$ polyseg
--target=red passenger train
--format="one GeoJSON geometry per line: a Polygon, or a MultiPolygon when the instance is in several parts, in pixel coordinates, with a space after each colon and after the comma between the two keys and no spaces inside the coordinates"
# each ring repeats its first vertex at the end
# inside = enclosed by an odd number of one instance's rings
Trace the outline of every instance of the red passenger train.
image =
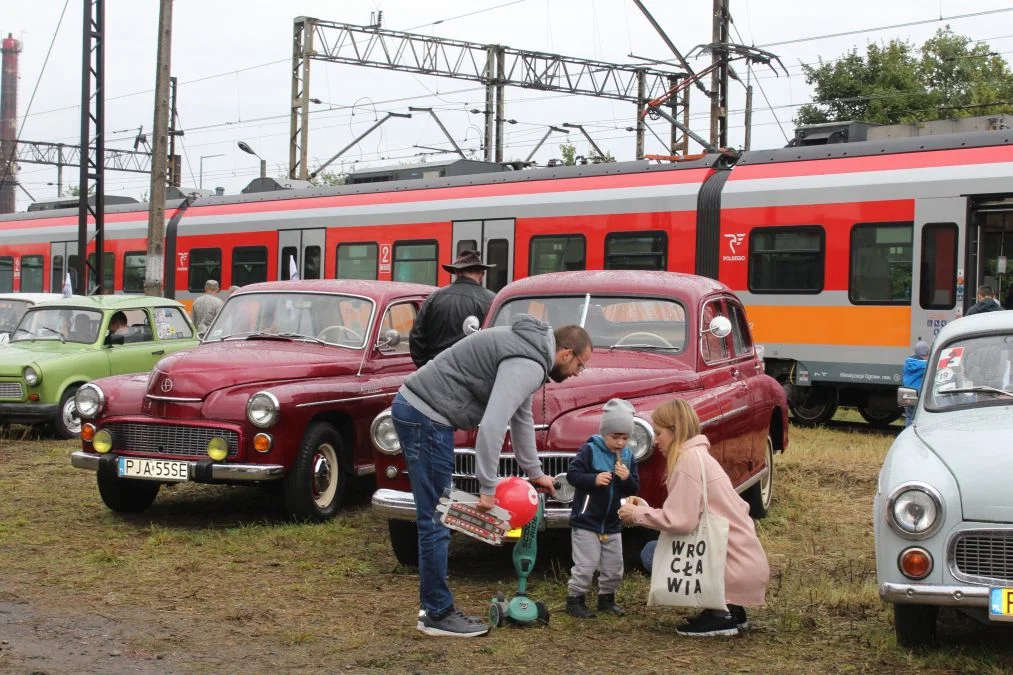
{"type": "MultiPolygon", "coordinates": [[[[930,341],[940,327],[963,314],[980,282],[1006,290],[1013,271],[1007,272],[1004,244],[1013,223],[1013,138],[1009,130],[979,133],[747,152],[738,157],[717,154],[672,166],[633,162],[203,198],[167,203],[165,294],[188,303],[212,277],[226,287],[289,277],[290,259],[296,262],[300,278],[360,278],[446,284],[451,279],[441,268],[462,247],[476,247],[495,265],[485,283],[495,291],[516,278],[552,271],[591,269],[642,269],[690,272],[720,279],[735,291],[747,307],[756,340],[766,346],[766,370],[786,386],[797,422],[818,423],[830,418],[838,405],[856,406],[871,423],[887,423],[899,413],[893,400],[903,361],[919,338],[930,341]]],[[[0,216],[0,292],[58,290],[77,253],[77,212],[64,209],[0,216]]],[[[145,265],[147,206],[139,204],[108,206],[105,221],[105,285],[119,292],[142,292],[145,265]]]]}

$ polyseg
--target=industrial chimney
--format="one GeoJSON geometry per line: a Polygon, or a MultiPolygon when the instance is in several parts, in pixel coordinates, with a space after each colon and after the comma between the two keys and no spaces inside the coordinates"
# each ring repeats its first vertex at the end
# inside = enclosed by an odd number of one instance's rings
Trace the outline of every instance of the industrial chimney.
{"type": "Polygon", "coordinates": [[[0,46],[2,57],[2,72],[0,72],[0,214],[15,212],[16,206],[16,165],[12,164],[16,153],[17,122],[18,55],[21,50],[21,44],[9,33],[0,46]]]}

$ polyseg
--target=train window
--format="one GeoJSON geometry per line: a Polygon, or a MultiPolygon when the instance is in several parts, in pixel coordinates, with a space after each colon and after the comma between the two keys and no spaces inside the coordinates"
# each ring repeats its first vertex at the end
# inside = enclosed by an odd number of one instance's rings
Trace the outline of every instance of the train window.
{"type": "Polygon", "coordinates": [[[458,241],[455,258],[460,256],[463,251],[468,250],[479,250],[477,241],[473,239],[463,239],[458,241]]]}
{"type": "Polygon", "coordinates": [[[43,256],[39,255],[21,256],[21,281],[20,288],[21,292],[42,292],[44,279],[43,264],[43,256]]]}
{"type": "Polygon", "coordinates": [[[437,280],[438,247],[436,241],[407,241],[403,242],[395,242],[393,249],[393,280],[435,285],[437,280]]]}
{"type": "Polygon", "coordinates": [[[243,286],[248,284],[267,281],[267,259],[268,255],[266,246],[248,246],[233,248],[232,255],[231,285],[243,286]]]}
{"type": "Polygon", "coordinates": [[[336,258],[336,279],[358,279],[373,280],[377,279],[378,263],[378,248],[376,243],[346,243],[337,245],[336,258]]]}
{"type": "Polygon", "coordinates": [[[304,260],[303,279],[321,279],[321,247],[317,245],[305,246],[304,253],[305,257],[304,260]]]}
{"type": "Polygon", "coordinates": [[[60,292],[64,285],[66,277],[66,273],[70,275],[72,292],[81,293],[78,274],[80,262],[79,256],[70,254],[67,258],[67,267],[65,276],[59,280],[59,284],[53,287],[53,292],[60,292]]]}
{"type": "MultiPolygon", "coordinates": [[[[115,265],[115,254],[111,252],[103,252],[103,294],[112,294],[114,291],[115,265]]],[[[88,263],[89,267],[88,274],[89,283],[88,292],[93,292],[97,286],[97,276],[95,271],[96,257],[94,253],[88,254],[88,263]]]]}
{"type": "Polygon", "coordinates": [[[485,282],[486,288],[494,292],[498,292],[508,283],[509,271],[509,240],[502,238],[488,240],[486,262],[495,266],[487,271],[485,282]]]}
{"type": "Polygon", "coordinates": [[[298,248],[294,246],[287,246],[282,248],[281,253],[281,259],[282,263],[280,271],[280,280],[291,280],[291,271],[294,266],[298,270],[298,248]]]}
{"type": "Polygon", "coordinates": [[[0,292],[13,292],[13,272],[14,258],[10,256],[0,256],[0,292]]]}
{"type": "Polygon", "coordinates": [[[211,280],[221,282],[222,262],[221,248],[203,248],[201,249],[191,249],[189,253],[189,267],[188,290],[195,293],[203,292],[206,281],[211,280]]]}
{"type": "Polygon", "coordinates": [[[849,298],[853,304],[886,304],[909,305],[911,301],[913,223],[878,223],[856,224],[851,231],[849,298]]]}
{"type": "Polygon", "coordinates": [[[667,237],[665,232],[625,232],[606,235],[604,269],[609,270],[667,270],[667,237]]]}
{"type": "Polygon", "coordinates": [[[132,251],[124,254],[123,259],[123,293],[143,293],[144,289],[144,281],[146,273],[146,253],[141,251],[132,251]]]}
{"type": "Polygon", "coordinates": [[[818,226],[791,226],[793,227],[755,228],[750,232],[749,249],[748,290],[754,293],[802,294],[819,293],[823,290],[826,248],[824,228],[818,226]]]}
{"type": "Polygon", "coordinates": [[[584,235],[564,235],[562,236],[532,236],[530,247],[529,276],[545,273],[563,271],[584,270],[586,263],[586,245],[584,235]]]}
{"type": "Polygon", "coordinates": [[[952,309],[956,302],[957,253],[958,231],[957,225],[953,223],[930,223],[923,228],[922,233],[919,298],[921,307],[927,309],[952,309]]]}

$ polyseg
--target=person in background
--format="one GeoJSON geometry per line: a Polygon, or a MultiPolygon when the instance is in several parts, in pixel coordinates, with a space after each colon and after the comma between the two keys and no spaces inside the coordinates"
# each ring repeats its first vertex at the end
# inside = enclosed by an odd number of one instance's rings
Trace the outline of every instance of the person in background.
{"type": "Polygon", "coordinates": [[[129,330],[127,318],[123,311],[115,311],[111,317],[109,323],[107,336],[105,340],[106,344],[122,344],[125,336],[129,330]]]}
{"type": "Polygon", "coordinates": [[[424,302],[409,334],[409,346],[412,360],[419,369],[441,352],[465,337],[463,324],[466,317],[475,316],[481,325],[495,294],[482,286],[486,270],[495,266],[483,263],[480,253],[474,250],[463,250],[454,262],[442,265],[444,269],[457,276],[453,283],[432,293],[424,302]]]}
{"type": "Polygon", "coordinates": [[[621,616],[625,613],[615,604],[615,594],[623,576],[622,524],[617,515],[621,500],[636,493],[639,488],[639,475],[628,441],[634,430],[634,407],[628,401],[616,398],[605,403],[598,434],[591,437],[571,460],[566,476],[567,481],[576,489],[570,515],[571,543],[573,561],[566,605],[566,613],[577,618],[590,618],[596,615],[586,604],[586,595],[595,572],[599,571],[597,609],[621,616]]]}
{"type": "Polygon", "coordinates": [[[218,297],[220,286],[218,280],[208,279],[205,284],[204,293],[194,301],[192,308],[192,317],[199,333],[203,334],[207,332],[224,303],[222,299],[218,297]]]}
{"type": "MultiPolygon", "coordinates": [[[[914,345],[914,354],[905,360],[903,371],[902,385],[920,392],[926,370],[929,351],[929,344],[920,340],[914,345]]],[[[905,427],[910,426],[913,420],[914,409],[910,407],[904,408],[905,427]]]]}
{"type": "Polygon", "coordinates": [[[968,309],[965,316],[969,316],[986,312],[999,311],[1003,309],[994,296],[994,292],[991,286],[987,285],[980,285],[977,290],[977,303],[968,309]]]}
{"type": "MultiPolygon", "coordinates": [[[[702,502],[701,458],[704,464],[707,481],[709,511],[728,520],[729,524],[725,570],[725,592],[728,611],[706,609],[676,629],[677,634],[688,636],[720,636],[735,635],[749,627],[744,605],[756,606],[764,604],[766,587],[770,576],[769,565],[749,514],[749,507],[736,491],[720,463],[709,454],[709,440],[701,434],[699,418],[691,406],[683,399],[674,399],[659,406],[652,414],[656,445],[666,458],[666,479],[668,494],[662,508],[652,508],[642,497],[629,497],[618,513],[625,524],[638,525],[673,534],[688,534],[699,528],[702,502]]],[[[647,543],[641,554],[643,564],[650,572],[657,541],[647,543]]]]}
{"type": "Polygon", "coordinates": [[[230,296],[234,293],[239,290],[240,286],[236,285],[232,285],[228,290],[226,296],[226,297],[230,296]]]}

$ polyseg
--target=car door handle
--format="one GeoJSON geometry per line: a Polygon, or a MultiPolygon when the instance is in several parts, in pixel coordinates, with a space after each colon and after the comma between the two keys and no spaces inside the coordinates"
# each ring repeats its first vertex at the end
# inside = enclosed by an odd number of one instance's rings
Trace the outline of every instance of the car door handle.
{"type": "Polygon", "coordinates": [[[166,350],[162,349],[160,350],[154,351],[153,350],[152,355],[164,355],[166,350]]]}

